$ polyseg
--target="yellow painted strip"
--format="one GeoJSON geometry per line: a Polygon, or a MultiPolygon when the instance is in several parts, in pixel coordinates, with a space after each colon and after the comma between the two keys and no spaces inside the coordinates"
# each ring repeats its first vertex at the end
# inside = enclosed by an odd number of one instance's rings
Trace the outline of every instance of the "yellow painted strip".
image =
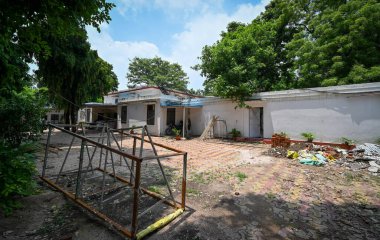
{"type": "Polygon", "coordinates": [[[145,229],[139,232],[136,236],[137,240],[139,240],[141,239],[150,233],[166,225],[176,218],[177,217],[185,211],[183,209],[179,209],[175,211],[175,212],[164,217],[152,224],[145,229]]]}

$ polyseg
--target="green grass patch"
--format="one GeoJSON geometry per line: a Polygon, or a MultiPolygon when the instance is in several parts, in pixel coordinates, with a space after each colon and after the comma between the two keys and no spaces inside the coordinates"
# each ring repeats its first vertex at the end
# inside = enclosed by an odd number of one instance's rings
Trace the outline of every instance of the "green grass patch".
{"type": "Polygon", "coordinates": [[[147,189],[152,192],[154,192],[160,194],[161,194],[161,187],[153,185],[151,187],[150,185],[147,189]]]}
{"type": "Polygon", "coordinates": [[[236,172],[235,176],[239,179],[239,182],[243,182],[248,176],[244,173],[240,172],[236,172]]]}
{"type": "Polygon", "coordinates": [[[200,191],[196,189],[191,188],[187,188],[187,190],[186,191],[189,196],[199,196],[200,195],[200,191]]]}

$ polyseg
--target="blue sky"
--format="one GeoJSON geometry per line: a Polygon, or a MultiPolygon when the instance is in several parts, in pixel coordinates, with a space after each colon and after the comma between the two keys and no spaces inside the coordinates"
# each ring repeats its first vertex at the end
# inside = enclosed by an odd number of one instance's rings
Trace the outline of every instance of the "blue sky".
{"type": "Polygon", "coordinates": [[[101,25],[101,34],[91,27],[87,29],[92,48],[97,50],[99,55],[114,66],[114,70],[118,77],[119,83],[119,90],[127,88],[127,81],[125,77],[128,70],[129,61],[135,57],[151,57],[158,56],[166,60],[180,64],[189,77],[189,88],[201,89],[204,80],[199,73],[191,69],[198,61],[203,46],[215,43],[219,38],[221,31],[225,30],[228,23],[232,21],[237,21],[248,23],[252,21],[259,13],[263,11],[269,0],[175,0],[115,0],[116,7],[111,12],[112,19],[110,23],[101,25]]]}

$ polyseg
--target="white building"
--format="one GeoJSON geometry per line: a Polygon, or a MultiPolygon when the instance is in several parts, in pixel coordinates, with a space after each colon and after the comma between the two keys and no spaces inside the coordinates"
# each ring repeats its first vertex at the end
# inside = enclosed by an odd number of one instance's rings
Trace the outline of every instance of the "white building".
{"type": "Polygon", "coordinates": [[[108,108],[110,116],[117,116],[117,128],[147,125],[150,132],[154,135],[164,135],[169,123],[174,123],[178,126],[182,120],[186,130],[190,127],[192,135],[201,135],[212,116],[218,116],[219,120],[214,128],[214,135],[219,136],[224,136],[234,128],[240,131],[243,137],[258,138],[270,138],[275,132],[285,132],[293,139],[302,139],[301,132],[313,132],[316,136],[316,140],[328,142],[338,142],[341,137],[345,137],[361,142],[373,142],[380,137],[380,83],[360,84],[269,92],[258,93],[251,97],[246,103],[250,108],[236,108],[236,103],[216,97],[200,97],[173,90],[162,91],[156,87],[145,87],[111,93],[105,98],[108,102],[96,105],[87,104],[87,111],[92,112],[88,122],[94,121],[96,115],[108,108]]]}

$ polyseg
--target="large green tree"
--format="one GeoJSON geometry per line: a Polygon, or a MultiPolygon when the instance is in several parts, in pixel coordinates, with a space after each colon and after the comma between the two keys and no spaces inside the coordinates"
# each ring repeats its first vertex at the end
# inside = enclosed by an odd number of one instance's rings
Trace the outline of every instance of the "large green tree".
{"type": "Polygon", "coordinates": [[[53,35],[47,34],[46,38],[52,53],[48,57],[42,56],[37,57],[39,68],[36,72],[40,81],[41,85],[49,88],[52,101],[60,108],[64,109],[65,113],[65,123],[75,123],[75,115],[81,105],[87,101],[93,101],[112,90],[116,90],[118,83],[117,78],[110,65],[99,57],[96,51],[90,49],[90,47],[85,30],[81,29],[76,31],[76,33],[65,37],[57,38],[53,35]]]}
{"type": "Polygon", "coordinates": [[[0,0],[0,87],[4,89],[14,89],[21,90],[25,84],[30,83],[30,77],[28,73],[29,68],[27,63],[32,63],[36,54],[40,55],[49,56],[51,51],[49,44],[43,36],[46,32],[57,37],[63,37],[76,31],[79,26],[83,27],[87,25],[91,25],[99,29],[101,23],[110,20],[109,13],[114,4],[105,2],[107,0],[80,0],[72,1],[50,0],[0,0]]]}
{"type": "Polygon", "coordinates": [[[195,67],[206,79],[204,83],[206,92],[223,97],[230,98],[241,103],[255,92],[308,87],[380,81],[380,36],[380,4],[375,0],[353,0],[349,1],[339,0],[335,1],[327,0],[272,0],[264,12],[249,24],[245,25],[233,22],[227,26],[227,32],[222,32],[221,39],[211,46],[205,46],[200,57],[201,63],[195,67]]]}
{"type": "Polygon", "coordinates": [[[164,88],[174,89],[182,91],[186,91],[188,82],[188,78],[186,73],[182,69],[180,65],[176,63],[171,63],[158,57],[150,58],[142,58],[136,57],[132,59],[129,65],[128,72],[126,77],[128,81],[128,87],[134,87],[141,84],[148,85],[152,85],[164,88]]]}

